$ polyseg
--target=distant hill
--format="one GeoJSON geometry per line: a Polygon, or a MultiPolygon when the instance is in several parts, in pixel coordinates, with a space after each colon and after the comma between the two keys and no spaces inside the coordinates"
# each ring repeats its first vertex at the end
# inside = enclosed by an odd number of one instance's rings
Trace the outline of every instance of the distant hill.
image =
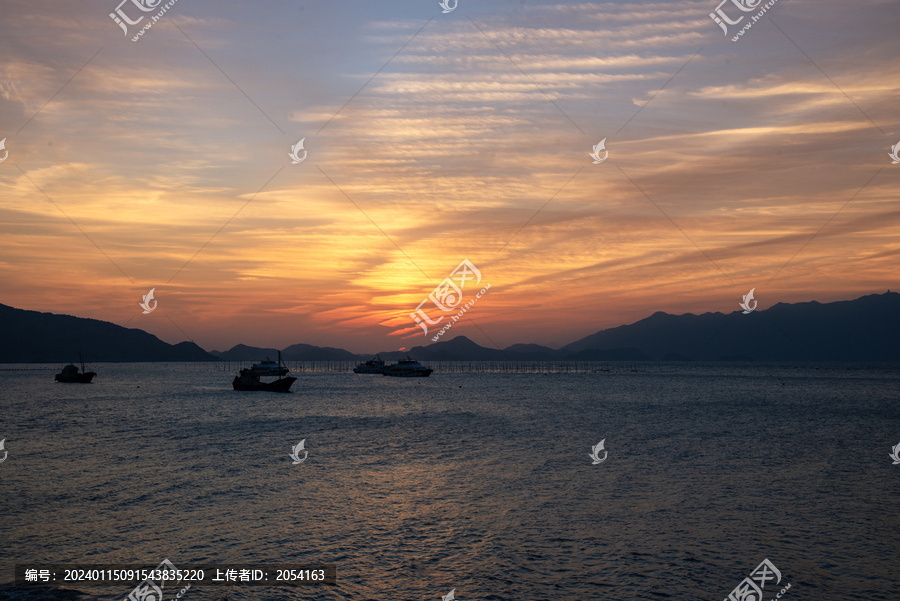
{"type": "Polygon", "coordinates": [[[272,348],[267,348],[255,347],[239,344],[226,351],[219,351],[213,350],[209,353],[223,361],[259,361],[268,357],[274,360],[277,356],[279,350],[272,348]]]}
{"type": "Polygon", "coordinates": [[[639,350],[631,348],[593,349],[575,352],[565,352],[534,344],[517,344],[501,350],[482,347],[465,336],[458,336],[450,340],[443,341],[426,346],[416,346],[405,352],[384,352],[379,354],[384,360],[396,360],[408,354],[421,361],[538,361],[561,360],[597,361],[640,361],[650,359],[639,350]]]}
{"type": "Polygon", "coordinates": [[[171,345],[142,330],[126,328],[104,321],[18,309],[0,304],[0,363],[67,363],[77,361],[81,350],[86,361],[95,362],[209,361],[217,359],[193,343],[187,342],[171,345]]]}
{"type": "Polygon", "coordinates": [[[900,361],[900,294],[889,292],[865,296],[854,300],[823,304],[814,301],[794,304],[779,303],[765,310],[759,310],[745,315],[741,310],[730,314],[717,313],[673,315],[660,312],[635,323],[601,331],[565,346],[560,350],[567,355],[594,349],[607,349],[627,347],[639,349],[654,360],[688,359],[705,361],[726,360],[789,361],[840,361],[891,362],[900,361]]]}
{"type": "Polygon", "coordinates": [[[306,344],[295,344],[286,348],[282,352],[284,360],[309,361],[327,361],[350,360],[357,360],[360,356],[343,349],[328,347],[319,347],[306,344]]]}
{"type": "MultiPolygon", "coordinates": [[[[822,304],[814,301],[794,304],[779,303],[770,308],[746,314],[739,310],[729,314],[717,313],[672,315],[660,311],[635,323],[600,331],[556,350],[533,344],[517,344],[502,350],[483,347],[463,336],[425,346],[416,346],[406,352],[422,361],[453,360],[529,361],[552,360],[595,361],[838,361],[900,362],[900,294],[888,292],[866,296],[853,300],[822,304]]],[[[384,352],[379,355],[386,360],[395,360],[407,353],[384,352]]]]}
{"type": "Polygon", "coordinates": [[[616,348],[614,349],[588,349],[564,355],[564,360],[581,361],[647,361],[651,358],[639,349],[633,348],[616,348]]]}
{"type": "Polygon", "coordinates": [[[534,344],[514,344],[503,351],[516,360],[524,361],[531,360],[549,360],[561,358],[562,354],[560,351],[545,346],[534,344]]]}
{"type": "MultiPolygon", "coordinates": [[[[287,361],[338,361],[342,360],[351,361],[360,359],[360,356],[342,349],[327,347],[319,347],[306,344],[295,344],[282,350],[282,360],[287,361]]],[[[239,344],[224,352],[216,351],[211,351],[211,354],[224,361],[258,361],[269,357],[274,361],[278,354],[278,350],[273,348],[265,348],[255,347],[239,344]]]]}
{"type": "MultiPolygon", "coordinates": [[[[865,296],[854,300],[822,304],[814,301],[794,304],[781,303],[746,315],[741,312],[673,315],[659,312],[632,324],[607,329],[585,337],[558,350],[535,344],[517,344],[501,350],[484,347],[463,336],[399,352],[389,351],[378,354],[387,361],[395,361],[409,354],[421,361],[659,361],[823,361],[900,362],[900,294],[890,292],[865,296]]],[[[208,353],[189,341],[170,346],[149,333],[97,320],[17,309],[0,304],[0,363],[74,362],[82,349],[86,361],[258,361],[267,357],[275,360],[277,349],[237,345],[228,351],[208,353]]],[[[337,348],[296,344],[281,350],[284,361],[357,361],[368,357],[337,348]]]]}
{"type": "Polygon", "coordinates": [[[418,360],[436,360],[451,361],[458,360],[477,361],[504,360],[504,351],[480,346],[465,336],[458,336],[452,339],[431,344],[426,347],[418,346],[410,349],[409,354],[418,360]]]}

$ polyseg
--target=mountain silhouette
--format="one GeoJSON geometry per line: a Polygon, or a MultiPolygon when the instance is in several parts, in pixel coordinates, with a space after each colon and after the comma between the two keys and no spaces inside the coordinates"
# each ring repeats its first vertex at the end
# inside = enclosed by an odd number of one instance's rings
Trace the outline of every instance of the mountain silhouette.
{"type": "Polygon", "coordinates": [[[217,359],[192,342],[183,342],[171,345],[142,330],[126,328],[109,322],[63,315],[18,309],[0,304],[0,330],[3,334],[0,344],[0,363],[64,363],[77,361],[81,351],[86,362],[106,362],[205,361],[217,359]]]}
{"type": "Polygon", "coordinates": [[[395,360],[410,355],[421,361],[540,361],[563,360],[592,361],[644,361],[650,358],[637,348],[587,349],[575,352],[568,352],[534,344],[516,344],[501,350],[481,346],[463,335],[426,346],[416,346],[404,352],[383,352],[378,354],[385,360],[395,360]]]}
{"type": "MultiPolygon", "coordinates": [[[[295,344],[282,350],[282,360],[287,361],[337,361],[344,360],[349,361],[358,360],[361,356],[342,349],[327,347],[321,347],[305,344],[295,344]]],[[[258,361],[266,357],[273,359],[277,358],[278,350],[273,348],[265,348],[255,347],[239,344],[224,352],[216,351],[209,352],[224,361],[258,361]]]]}
{"type": "Polygon", "coordinates": [[[797,361],[900,361],[900,347],[897,342],[900,331],[900,294],[889,292],[865,296],[854,300],[823,304],[815,301],[793,304],[779,303],[768,309],[745,314],[741,310],[728,314],[717,313],[673,315],[658,312],[639,322],[601,331],[565,346],[560,351],[568,355],[591,349],[606,349],[626,346],[639,349],[655,360],[689,359],[705,361],[724,360],[797,361]]]}
{"type": "MultiPolygon", "coordinates": [[[[464,336],[402,351],[386,351],[378,354],[389,362],[410,355],[421,361],[679,361],[795,361],[900,362],[900,294],[889,292],[864,296],[854,300],[823,303],[815,301],[791,304],[782,303],[747,314],[740,312],[673,315],[659,312],[632,324],[602,330],[557,349],[535,344],[516,344],[500,350],[481,346],[464,336]]],[[[191,341],[171,345],[146,332],[97,320],[18,309],[0,304],[0,363],[73,362],[82,350],[86,361],[256,361],[277,356],[277,349],[237,345],[227,351],[208,353],[191,341]]],[[[330,347],[296,344],[282,350],[282,359],[290,361],[354,361],[372,356],[330,347]]]]}

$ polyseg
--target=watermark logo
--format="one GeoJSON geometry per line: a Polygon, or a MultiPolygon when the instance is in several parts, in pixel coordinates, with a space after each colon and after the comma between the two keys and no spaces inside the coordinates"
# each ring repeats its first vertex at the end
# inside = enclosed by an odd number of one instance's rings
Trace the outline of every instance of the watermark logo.
{"type": "Polygon", "coordinates": [[[724,35],[728,35],[728,29],[727,25],[737,25],[745,18],[742,16],[735,20],[730,19],[721,8],[730,1],[743,12],[749,12],[755,9],[762,0],[756,0],[755,4],[753,0],[722,0],[713,13],[710,13],[710,18],[723,29],[724,35]]]}
{"type": "MultiPolygon", "coordinates": [[[[892,164],[900,164],[900,141],[894,146],[892,147],[892,151],[889,155],[892,159],[892,164]]],[[[2,149],[2,142],[0,142],[0,149],[2,149]]]]}
{"type": "Polygon", "coordinates": [[[428,325],[439,325],[450,313],[457,311],[454,315],[450,316],[451,320],[431,339],[435,342],[455,323],[486,293],[492,285],[487,284],[477,293],[474,298],[463,304],[464,290],[471,280],[475,280],[473,286],[479,285],[482,279],[481,273],[469,260],[465,258],[448,277],[444,279],[416,308],[415,312],[409,314],[416,324],[421,327],[426,335],[428,334],[428,325]],[[445,314],[436,319],[431,319],[421,307],[429,300],[437,309],[445,314]]]}
{"type": "MultiPolygon", "coordinates": [[[[5,145],[6,139],[5,137],[4,139],[0,140],[0,151],[4,152],[3,156],[0,159],[0,163],[4,162],[8,157],[9,153],[7,149],[6,151],[5,145]]],[[[897,145],[900,146],[900,144],[897,145]]]]}
{"type": "Polygon", "coordinates": [[[606,137],[597,144],[593,146],[593,152],[590,153],[591,158],[593,158],[593,164],[599,164],[603,162],[608,158],[609,154],[605,147],[606,137]],[[602,150],[605,154],[602,158],[598,155],[602,150]]]}
{"type": "Polygon", "coordinates": [[[308,456],[308,451],[305,450],[305,439],[303,439],[294,447],[292,447],[292,452],[289,456],[293,459],[293,465],[297,465],[305,461],[308,456]],[[299,456],[299,452],[304,451],[304,455],[301,459],[299,456]]]}
{"type": "Polygon", "coordinates": [[[450,0],[442,0],[439,4],[443,10],[443,14],[449,13],[453,11],[457,8],[458,4],[458,0],[452,0],[452,8],[450,5],[450,0]]]}
{"type": "Polygon", "coordinates": [[[442,601],[453,601],[456,599],[455,596],[455,589],[453,589],[447,594],[442,596],[442,601]]]}
{"type": "Polygon", "coordinates": [[[155,288],[153,288],[147,294],[142,296],[142,302],[138,304],[144,309],[143,314],[148,314],[152,312],[157,308],[158,302],[154,298],[153,293],[154,295],[155,288]],[[151,301],[153,303],[151,307],[150,305],[151,301]]]}
{"type": "Polygon", "coordinates": [[[737,42],[741,36],[763,17],[762,16],[779,0],[769,0],[763,5],[763,0],[722,0],[716,8],[714,12],[709,15],[712,20],[722,29],[726,37],[730,34],[729,30],[729,26],[739,25],[745,18],[744,14],[735,19],[730,18],[725,12],[722,7],[730,2],[739,10],[744,13],[749,13],[754,11],[760,9],[755,15],[750,15],[750,19],[732,38],[731,42],[737,42]]]}
{"type": "Polygon", "coordinates": [[[754,298],[755,287],[746,295],[743,295],[743,302],[738,305],[744,309],[743,314],[748,314],[752,312],[758,307],[758,302],[754,298]],[[753,304],[751,308],[750,306],[751,300],[753,304]]]}
{"type": "MultiPolygon", "coordinates": [[[[766,558],[757,568],[734,589],[724,601],[761,601],[763,596],[762,590],[768,582],[774,580],[776,586],[779,585],[782,578],[782,574],[774,564],[766,558]]],[[[789,582],[775,597],[779,600],[785,592],[792,586],[789,582]]]]}
{"type": "MultiPolygon", "coordinates": [[[[893,461],[893,465],[900,465],[900,442],[894,447],[892,448],[892,452],[889,456],[893,461]]],[[[2,441],[0,441],[0,449],[2,449],[2,441]]]]}
{"type": "Polygon", "coordinates": [[[160,8],[157,14],[149,16],[149,20],[137,33],[130,41],[137,42],[143,34],[162,18],[165,13],[178,1],[176,0],[169,0],[160,7],[164,0],[123,0],[109,16],[123,31],[126,38],[129,34],[128,25],[138,25],[144,20],[145,16],[141,15],[132,20],[122,7],[129,2],[134,5],[137,9],[145,13],[152,12],[160,8]]]}
{"type": "MultiPolygon", "coordinates": [[[[5,440],[7,439],[3,439],[1,440],[0,441],[0,451],[3,451],[3,456],[1,460],[0,458],[0,463],[4,462],[7,459],[8,455],[8,451],[5,450],[5,440]]],[[[900,445],[898,445],[898,448],[900,448],[900,445]]]]}
{"type": "Polygon", "coordinates": [[[307,158],[307,152],[304,148],[305,137],[295,145],[291,146],[291,152],[289,153],[289,157],[292,158],[292,164],[298,164],[303,161],[307,158]],[[303,155],[301,158],[299,155],[299,151],[303,150],[303,155]]]}
{"type": "MultiPolygon", "coordinates": [[[[154,569],[149,571],[149,576],[138,584],[131,592],[124,601],[162,601],[163,594],[162,590],[166,581],[178,580],[178,570],[174,564],[166,558],[154,569]]],[[[190,584],[180,592],[179,597],[190,587],[190,584]]]]}
{"type": "Polygon", "coordinates": [[[122,6],[130,1],[140,10],[144,12],[150,12],[156,9],[156,8],[162,0],[130,0],[123,0],[116,8],[114,12],[109,15],[122,29],[126,38],[128,34],[127,25],[138,25],[144,18],[144,16],[140,16],[135,20],[130,19],[128,15],[123,11],[122,6]]]}
{"type": "Polygon", "coordinates": [[[591,452],[589,455],[593,461],[592,465],[596,465],[602,463],[607,459],[608,455],[608,451],[605,450],[605,438],[596,445],[591,448],[591,452]],[[605,452],[602,458],[599,457],[599,452],[601,451],[605,452]]]}

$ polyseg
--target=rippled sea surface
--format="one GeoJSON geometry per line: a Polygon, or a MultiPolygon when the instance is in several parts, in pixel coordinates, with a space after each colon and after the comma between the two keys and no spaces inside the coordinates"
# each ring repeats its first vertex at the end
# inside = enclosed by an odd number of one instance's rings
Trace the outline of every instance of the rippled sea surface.
{"type": "MultiPolygon", "coordinates": [[[[0,371],[0,439],[5,438],[8,458],[0,467],[0,582],[9,582],[16,563],[158,564],[166,556],[177,566],[204,563],[336,563],[337,587],[193,587],[183,599],[280,600],[434,600],[454,589],[457,600],[574,600],[723,599],[766,557],[791,585],[783,600],[900,600],[900,467],[887,456],[900,439],[900,373],[896,366],[828,365],[649,365],[632,370],[574,374],[436,373],[430,378],[408,379],[338,373],[298,373],[293,394],[233,392],[230,373],[188,364],[96,364],[93,385],[54,384],[52,371],[0,371]],[[609,459],[593,466],[588,452],[603,438],[609,459]],[[309,459],[294,466],[288,454],[304,438],[309,459]]],[[[132,587],[72,586],[97,599],[124,599],[132,587]]],[[[765,600],[780,591],[770,583],[765,600]]]]}

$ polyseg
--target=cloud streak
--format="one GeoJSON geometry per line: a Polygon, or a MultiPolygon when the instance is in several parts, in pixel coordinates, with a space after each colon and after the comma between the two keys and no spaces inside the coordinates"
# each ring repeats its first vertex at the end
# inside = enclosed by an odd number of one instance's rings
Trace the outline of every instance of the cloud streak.
{"type": "MultiPolygon", "coordinates": [[[[301,341],[373,352],[407,335],[412,345],[426,340],[407,314],[465,257],[473,261],[493,286],[469,315],[494,341],[557,344],[661,310],[698,312],[736,310],[735,300],[752,287],[783,302],[844,298],[892,287],[899,225],[894,205],[897,171],[886,169],[860,193],[861,186],[885,164],[891,143],[866,118],[900,138],[900,119],[894,106],[900,79],[886,23],[898,16],[894,3],[872,3],[868,21],[837,0],[779,5],[772,17],[833,81],[828,80],[776,27],[761,21],[737,45],[722,40],[706,2],[527,3],[515,8],[464,5],[449,19],[399,1],[350,10],[279,3],[248,21],[240,4],[225,0],[213,9],[185,4],[136,43],[124,42],[105,5],[53,9],[13,1],[0,45],[0,138],[7,136],[11,159],[0,167],[0,273],[8,284],[0,303],[75,314],[143,327],[173,342],[184,336],[161,315],[168,309],[201,346],[223,348],[239,342],[279,346],[301,341]],[[22,168],[135,282],[124,279],[12,165],[22,168]],[[13,135],[100,46],[104,50],[18,135],[13,135]],[[762,285],[857,192],[857,196],[766,289],[762,285]],[[160,310],[139,319],[135,298],[157,285],[160,310]],[[309,159],[290,166],[288,148],[305,136],[309,159]],[[587,152],[605,137],[611,160],[593,166],[587,152]],[[845,42],[821,44],[821,28],[838,29],[845,42]],[[435,18],[384,68],[385,62],[431,18],[435,18]],[[162,286],[208,241],[182,274],[162,286]]],[[[462,322],[454,330],[487,344],[481,331],[462,322]]]]}

